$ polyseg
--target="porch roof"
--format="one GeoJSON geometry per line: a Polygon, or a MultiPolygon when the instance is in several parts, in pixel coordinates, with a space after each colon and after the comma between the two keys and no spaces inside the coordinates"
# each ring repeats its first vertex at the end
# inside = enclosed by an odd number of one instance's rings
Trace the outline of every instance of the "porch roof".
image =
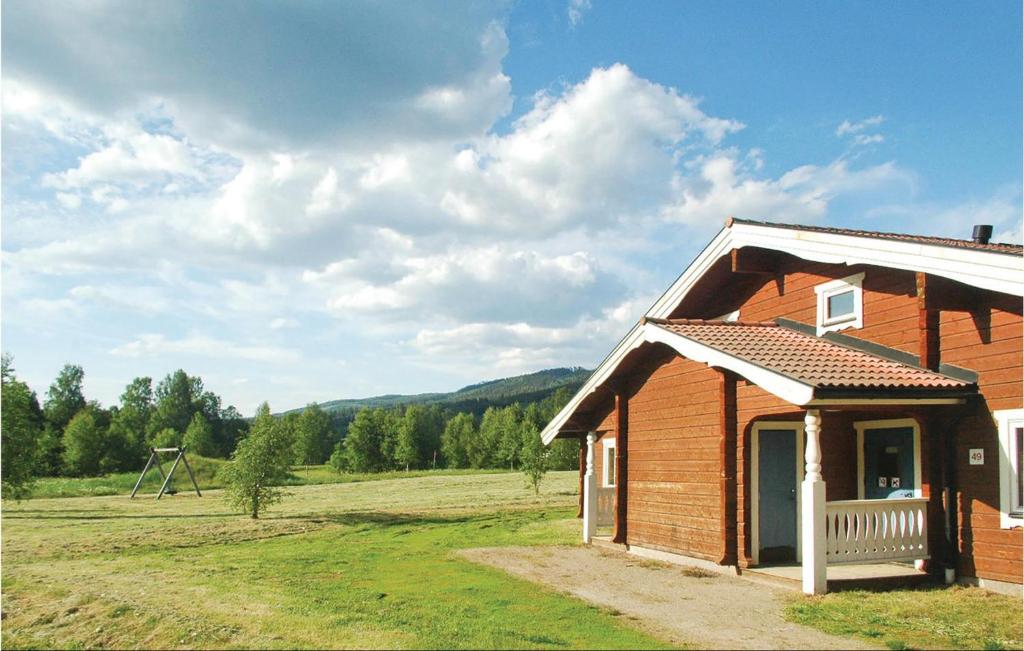
{"type": "MultiPolygon", "coordinates": [[[[793,405],[809,407],[830,404],[927,404],[960,401],[978,391],[975,382],[901,361],[907,354],[875,345],[869,350],[861,349],[839,337],[819,337],[800,330],[798,324],[781,319],[771,322],[735,322],[686,319],[664,319],[644,317],[623,343],[628,351],[636,351],[650,344],[662,344],[691,360],[732,371],[793,405]]],[[[561,433],[570,416],[583,405],[570,403],[559,422],[553,421],[541,435],[547,444],[561,433]]],[[[608,370],[603,381],[594,385],[590,395],[597,399],[595,390],[615,376],[617,366],[608,370]]],[[[572,423],[565,431],[581,431],[579,423],[572,423]]]]}
{"type": "Polygon", "coordinates": [[[772,322],[733,322],[680,319],[669,320],[647,318],[647,322],[657,327],[716,350],[729,356],[799,382],[814,389],[818,398],[823,391],[921,390],[925,391],[938,390],[969,391],[975,388],[974,384],[937,372],[921,368],[852,348],[772,322]]]}

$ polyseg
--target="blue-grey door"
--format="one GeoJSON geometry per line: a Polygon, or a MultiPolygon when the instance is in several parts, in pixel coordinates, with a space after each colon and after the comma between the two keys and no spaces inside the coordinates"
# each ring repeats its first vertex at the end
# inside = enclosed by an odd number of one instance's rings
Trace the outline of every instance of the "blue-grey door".
{"type": "Polygon", "coordinates": [[[879,499],[913,497],[916,480],[914,469],[914,459],[915,455],[913,429],[908,427],[866,430],[864,434],[864,498],[869,499],[879,499]]]}
{"type": "Polygon", "coordinates": [[[796,473],[797,461],[796,430],[775,430],[760,430],[758,446],[758,488],[759,494],[758,529],[759,563],[796,561],[797,525],[797,487],[796,473]]]}

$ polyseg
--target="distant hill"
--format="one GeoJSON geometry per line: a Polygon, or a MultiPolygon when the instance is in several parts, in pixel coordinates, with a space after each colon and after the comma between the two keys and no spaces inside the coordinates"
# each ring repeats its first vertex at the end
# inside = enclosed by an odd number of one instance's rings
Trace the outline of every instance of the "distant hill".
{"type": "Polygon", "coordinates": [[[407,395],[391,394],[359,399],[340,399],[320,403],[321,408],[329,412],[349,412],[364,408],[390,407],[414,404],[438,404],[456,411],[465,411],[480,414],[489,406],[501,407],[517,402],[524,404],[542,400],[564,386],[574,393],[585,381],[592,372],[581,367],[548,369],[524,375],[487,381],[467,386],[451,393],[430,393],[407,395]]]}

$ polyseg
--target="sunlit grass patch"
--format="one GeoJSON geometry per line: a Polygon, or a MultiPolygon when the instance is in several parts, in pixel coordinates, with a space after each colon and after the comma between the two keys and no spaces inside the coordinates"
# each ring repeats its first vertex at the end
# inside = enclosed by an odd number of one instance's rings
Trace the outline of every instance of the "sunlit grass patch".
{"type": "Polygon", "coordinates": [[[794,597],[787,606],[786,614],[789,619],[837,635],[858,637],[895,649],[921,648],[1020,649],[1022,645],[1022,603],[1020,599],[991,593],[979,588],[952,586],[887,591],[883,592],[851,591],[838,592],[820,597],[794,597]]]}

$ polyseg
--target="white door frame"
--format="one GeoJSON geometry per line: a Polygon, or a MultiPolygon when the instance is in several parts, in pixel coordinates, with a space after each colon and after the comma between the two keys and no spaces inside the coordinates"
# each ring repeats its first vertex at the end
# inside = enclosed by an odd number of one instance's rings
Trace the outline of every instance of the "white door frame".
{"type": "Polygon", "coordinates": [[[917,420],[913,418],[903,418],[901,419],[893,419],[858,421],[854,423],[857,434],[857,499],[865,499],[865,468],[864,449],[865,433],[874,430],[901,428],[911,428],[913,432],[913,463],[915,478],[914,497],[922,498],[921,455],[920,426],[917,420]]]}
{"type": "Polygon", "coordinates": [[[761,430],[792,430],[796,438],[795,472],[796,488],[796,551],[797,563],[802,560],[801,540],[802,510],[800,485],[804,476],[804,452],[805,426],[803,421],[757,421],[752,425],[751,436],[751,478],[750,482],[751,506],[751,554],[753,565],[759,564],[759,441],[761,430]]]}

